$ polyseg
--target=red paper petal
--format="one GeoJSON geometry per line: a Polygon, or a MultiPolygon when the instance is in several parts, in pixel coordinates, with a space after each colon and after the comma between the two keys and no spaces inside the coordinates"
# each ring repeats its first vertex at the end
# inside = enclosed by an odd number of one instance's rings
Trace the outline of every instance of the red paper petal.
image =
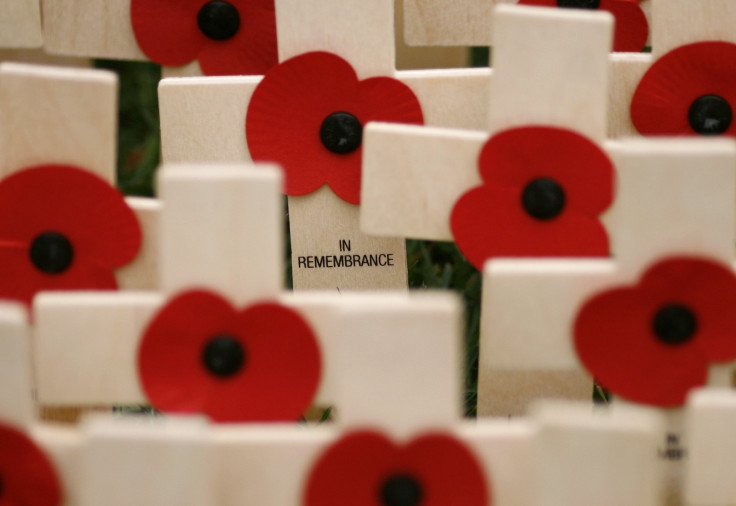
{"type": "Polygon", "coordinates": [[[325,451],[312,468],[305,491],[305,506],[341,506],[347,504],[358,506],[374,506],[380,504],[380,495],[383,483],[394,474],[410,475],[418,481],[422,490],[422,506],[445,506],[449,504],[467,506],[488,506],[490,492],[482,469],[474,455],[462,443],[446,434],[429,434],[416,439],[400,448],[382,434],[369,431],[357,431],[344,436],[325,451]]]}
{"type": "Polygon", "coordinates": [[[607,388],[616,394],[633,401],[665,407],[682,406],[690,389],[706,384],[708,360],[730,361],[736,358],[736,345],[732,342],[736,329],[736,319],[730,314],[736,299],[736,279],[729,269],[708,261],[689,258],[679,258],[660,262],[648,270],[636,287],[611,289],[598,295],[584,304],[578,315],[575,325],[575,344],[579,357],[587,369],[607,388]],[[658,310],[668,304],[685,304],[695,313],[698,324],[698,331],[691,340],[679,345],[668,345],[658,340],[652,329],[652,319],[658,310]]]}
{"type": "Polygon", "coordinates": [[[19,300],[29,304],[34,294],[40,290],[63,289],[113,289],[117,287],[112,271],[131,262],[140,250],[142,234],[136,217],[119,192],[101,179],[85,170],[66,166],[46,165],[15,172],[0,182],[0,262],[3,267],[0,284],[0,297],[19,300]],[[70,240],[74,249],[74,260],[66,271],[54,275],[41,272],[30,262],[29,247],[39,234],[50,231],[61,233],[70,240]]]}
{"type": "Polygon", "coordinates": [[[279,163],[286,172],[286,194],[291,195],[306,195],[328,184],[339,197],[353,205],[360,202],[361,148],[344,155],[332,153],[323,146],[319,134],[321,124],[328,115],[337,112],[350,112],[364,125],[369,121],[383,121],[422,124],[423,118],[420,105],[412,91],[402,83],[391,78],[373,78],[358,82],[354,69],[343,59],[330,53],[316,52],[301,55],[284,62],[268,72],[255,91],[249,105],[246,122],[246,137],[253,161],[269,161],[279,163]]]}
{"type": "Polygon", "coordinates": [[[134,34],[139,46],[149,59],[161,65],[178,66],[186,64],[194,60],[202,48],[209,39],[200,31],[197,21],[197,15],[204,2],[200,0],[131,0],[131,22],[134,34]]]}
{"type": "Polygon", "coordinates": [[[606,153],[592,141],[572,131],[553,127],[533,126],[505,130],[491,137],[482,150],[479,159],[479,167],[482,178],[486,182],[521,190],[532,180],[543,177],[552,178],[564,188],[568,207],[582,213],[598,215],[609,207],[613,199],[614,167],[606,153]]]}
{"type": "Polygon", "coordinates": [[[207,39],[199,56],[200,67],[205,75],[262,75],[278,64],[277,38],[274,0],[229,0],[238,10],[241,17],[241,25],[237,34],[232,38],[225,41],[216,41],[207,39]]]}
{"type": "Polygon", "coordinates": [[[626,0],[601,0],[600,5],[600,9],[610,12],[615,18],[613,51],[618,52],[640,52],[645,48],[649,33],[649,28],[648,21],[642,9],[638,6],[638,2],[626,0]]]}
{"type": "Polygon", "coordinates": [[[5,426],[0,426],[0,478],[2,485],[0,492],[0,503],[10,505],[37,506],[56,506],[61,504],[62,498],[61,488],[55,471],[50,461],[38,446],[24,434],[12,428],[5,426]]]}
{"type": "Polygon", "coordinates": [[[537,220],[529,216],[523,209],[519,190],[487,185],[469,191],[457,201],[451,215],[451,229],[458,248],[477,269],[481,270],[486,260],[493,257],[596,257],[609,255],[609,243],[606,231],[598,220],[577,212],[568,207],[556,218],[549,220],[537,220]]]}
{"type": "MultiPolygon", "coordinates": [[[[635,127],[642,135],[697,135],[688,122],[688,113],[693,101],[701,96],[711,94],[720,96],[729,102],[733,108],[736,104],[736,45],[728,42],[702,42],[679,47],[660,58],[651,66],[638,85],[631,104],[631,117],[635,127]]],[[[736,136],[736,121],[731,124],[725,135],[736,136]]]]}
{"type": "Polygon", "coordinates": [[[199,28],[197,18],[200,8],[207,2],[203,0],[131,0],[131,21],[136,39],[143,52],[153,61],[162,65],[177,66],[186,64],[198,58],[202,72],[206,75],[241,75],[262,74],[278,63],[276,33],[275,9],[273,0],[229,0],[232,5],[237,8],[240,15],[241,25],[236,35],[229,39],[221,41],[211,39],[204,35],[199,28]]]}
{"type": "Polygon", "coordinates": [[[320,376],[321,358],[316,338],[306,322],[293,310],[274,303],[258,303],[238,312],[222,297],[207,291],[188,291],[174,298],[158,313],[145,332],[139,348],[139,371],[142,385],[150,401],[161,410],[182,413],[205,413],[216,421],[259,421],[296,420],[309,406],[316,392],[320,376]],[[202,349],[212,337],[224,334],[237,338],[245,350],[247,358],[243,369],[232,377],[222,378],[210,374],[202,364],[202,349]]]}
{"type": "MultiPolygon", "coordinates": [[[[644,13],[638,5],[638,0],[601,0],[598,9],[612,13],[615,18],[613,50],[617,52],[641,52],[645,46],[649,33],[648,22],[644,13]]],[[[558,6],[557,0],[519,0],[518,5],[554,7],[558,6]]]]}

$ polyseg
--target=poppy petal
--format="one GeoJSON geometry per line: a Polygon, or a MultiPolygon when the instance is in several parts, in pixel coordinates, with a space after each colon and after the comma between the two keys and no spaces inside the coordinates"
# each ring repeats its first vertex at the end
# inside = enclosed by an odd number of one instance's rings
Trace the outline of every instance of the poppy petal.
{"type": "MultiPolygon", "coordinates": [[[[689,121],[689,111],[694,101],[705,95],[717,95],[726,100],[732,108],[736,107],[736,44],[725,42],[701,42],[676,48],[660,58],[649,68],[637,87],[631,103],[631,119],[637,130],[644,135],[697,135],[689,121]]],[[[736,122],[732,122],[725,135],[736,136],[736,122]]]]}
{"type": "Polygon", "coordinates": [[[469,191],[456,202],[451,215],[451,229],[458,248],[477,269],[481,270],[486,260],[493,257],[546,257],[553,256],[576,257],[609,256],[609,243],[606,230],[598,220],[571,210],[566,210],[552,220],[538,220],[531,217],[524,211],[521,202],[520,190],[486,185],[469,191]]]}
{"type": "Polygon", "coordinates": [[[557,0],[519,0],[518,5],[536,6],[551,7],[557,7],[558,5],[557,0]]]}
{"type": "Polygon", "coordinates": [[[306,506],[334,506],[348,504],[359,506],[371,506],[382,503],[381,498],[388,480],[395,476],[409,477],[413,479],[422,497],[421,504],[428,506],[441,506],[449,504],[461,504],[465,506],[486,506],[490,492],[484,474],[474,455],[459,440],[443,434],[428,434],[414,440],[404,447],[397,446],[383,434],[370,431],[357,431],[346,435],[329,447],[318,459],[309,474],[304,496],[306,506]]]}
{"type": "Polygon", "coordinates": [[[57,506],[61,504],[62,498],[61,487],[52,463],[39,447],[27,436],[21,432],[6,426],[0,426],[0,477],[2,481],[2,490],[0,494],[0,501],[4,504],[35,506],[57,506]]]}
{"type": "Polygon", "coordinates": [[[277,39],[276,28],[275,9],[273,0],[230,0],[240,13],[241,24],[237,34],[230,39],[223,41],[218,41],[206,39],[199,54],[199,61],[203,74],[210,76],[219,75],[263,75],[270,69],[278,64],[277,39]]]}
{"type": "Polygon", "coordinates": [[[613,14],[615,18],[615,25],[613,49],[616,52],[641,52],[646,45],[647,40],[649,36],[649,26],[648,21],[643,11],[636,1],[624,0],[601,0],[599,9],[607,11],[613,14]]]}
{"type": "Polygon", "coordinates": [[[479,157],[479,169],[484,182],[521,189],[535,178],[546,177],[556,180],[564,189],[567,206],[579,212],[597,216],[608,208],[613,201],[614,169],[613,164],[605,152],[596,144],[585,137],[572,131],[555,127],[533,126],[508,129],[492,136],[484,146],[479,157]]]}
{"type": "Polygon", "coordinates": [[[148,58],[161,65],[178,66],[186,64],[196,59],[199,52],[208,40],[198,27],[197,16],[203,2],[202,0],[131,0],[131,23],[138,45],[148,58]]]}
{"type": "Polygon", "coordinates": [[[587,370],[605,387],[617,395],[635,402],[665,407],[677,407],[683,404],[690,389],[705,384],[707,377],[707,360],[691,345],[672,346],[661,342],[652,332],[652,317],[663,302],[661,292],[625,288],[611,290],[601,293],[585,303],[579,312],[574,327],[574,341],[579,358],[587,370]]]}
{"type": "Polygon", "coordinates": [[[196,290],[183,293],[170,301],[156,316],[145,332],[139,348],[138,359],[141,384],[148,397],[156,407],[165,411],[184,413],[204,412],[216,421],[261,421],[296,420],[310,405],[319,384],[321,360],[316,338],[306,322],[295,311],[274,303],[259,303],[238,312],[222,297],[208,291],[196,290]],[[244,351],[245,361],[241,369],[230,377],[220,377],[207,370],[202,354],[210,340],[218,336],[227,336],[236,339],[244,351]]]}
{"type": "Polygon", "coordinates": [[[17,240],[28,244],[39,234],[50,230],[60,232],[71,240],[75,248],[75,259],[93,266],[111,269],[123,266],[132,261],[140,249],[142,233],[135,214],[126,204],[120,192],[98,177],[85,170],[73,167],[57,165],[45,165],[19,171],[3,179],[0,187],[0,241],[17,240]]]}
{"type": "Polygon", "coordinates": [[[642,279],[641,286],[662,294],[667,294],[673,301],[687,305],[697,315],[698,327],[698,337],[696,344],[705,358],[712,362],[728,362],[736,359],[736,314],[732,311],[736,304],[736,277],[729,267],[709,260],[694,258],[677,258],[666,261],[662,261],[648,270],[642,279]]]}
{"type": "Polygon", "coordinates": [[[361,148],[346,154],[336,154],[325,148],[320,137],[320,129],[324,120],[333,113],[344,112],[352,114],[364,125],[370,120],[422,123],[422,115],[418,100],[407,86],[391,78],[373,78],[358,82],[356,73],[349,63],[336,55],[324,52],[313,52],[298,56],[284,62],[269,71],[256,89],[249,105],[246,122],[246,139],[253,160],[276,162],[282,166],[286,173],[285,193],[289,195],[303,195],[313,192],[328,183],[339,197],[352,204],[359,204],[360,198],[361,148]]]}

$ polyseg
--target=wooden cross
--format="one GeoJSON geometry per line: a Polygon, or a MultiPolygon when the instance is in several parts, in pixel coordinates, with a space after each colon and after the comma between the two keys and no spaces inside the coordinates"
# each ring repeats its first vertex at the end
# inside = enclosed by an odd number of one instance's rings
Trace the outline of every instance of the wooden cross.
{"type": "Polygon", "coordinates": [[[654,505],[661,504],[663,490],[656,459],[656,451],[660,433],[660,419],[653,414],[601,408],[592,413],[590,403],[576,403],[546,400],[532,406],[531,418],[537,430],[534,436],[537,504],[580,506],[595,504],[602,506],[615,506],[623,504],[654,505]]]}
{"type": "MultiPolygon", "coordinates": [[[[607,56],[610,45],[611,22],[607,15],[547,9],[533,9],[510,6],[497,6],[494,55],[496,63],[490,91],[491,133],[522,125],[551,125],[579,132],[597,142],[604,141],[606,124],[605,108],[607,77],[607,56]]],[[[478,153],[488,138],[488,133],[382,124],[367,127],[362,196],[361,225],[368,234],[404,236],[433,240],[452,240],[449,217],[454,204],[463,193],[481,183],[478,171],[478,153]]],[[[513,384],[529,392],[539,389],[539,394],[553,390],[590,396],[591,385],[580,376],[553,377],[540,371],[536,374],[494,379],[499,388],[508,388],[513,384]]],[[[479,414],[518,414],[529,399],[510,389],[503,399],[494,396],[485,404],[486,393],[481,394],[479,414]],[[513,404],[515,397],[522,404],[513,404]]],[[[489,392],[490,382],[483,385],[484,392],[489,392]]]]}
{"type": "Polygon", "coordinates": [[[727,389],[705,388],[692,393],[686,409],[685,424],[688,440],[688,457],[684,465],[684,496],[687,504],[702,504],[725,505],[733,503],[736,497],[728,471],[733,468],[735,438],[733,433],[734,421],[736,414],[736,398],[733,392],[727,389]]]}
{"type": "MultiPolygon", "coordinates": [[[[427,124],[481,129],[486,123],[484,104],[487,100],[488,69],[447,71],[394,71],[393,3],[388,0],[368,4],[355,0],[338,6],[330,2],[291,2],[284,0],[277,2],[280,59],[285,60],[303,52],[323,50],[334,52],[354,65],[360,79],[378,75],[393,76],[407,84],[419,98],[427,124]]],[[[358,207],[337,198],[326,185],[309,195],[289,198],[294,288],[352,289],[405,288],[407,280],[404,239],[369,237],[358,232],[358,207]],[[364,255],[383,256],[386,265],[368,267],[316,268],[324,259],[346,256],[363,259],[364,255]]],[[[250,159],[244,128],[249,101],[261,78],[254,77],[233,78],[164,80],[160,86],[160,98],[163,158],[168,163],[197,162],[242,162],[250,159]]]]}

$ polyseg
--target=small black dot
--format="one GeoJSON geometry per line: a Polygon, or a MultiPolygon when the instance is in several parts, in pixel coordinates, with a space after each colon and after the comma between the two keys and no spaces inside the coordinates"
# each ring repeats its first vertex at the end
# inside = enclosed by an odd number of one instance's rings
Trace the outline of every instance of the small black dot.
{"type": "Polygon", "coordinates": [[[239,341],[233,337],[228,335],[217,335],[208,341],[202,351],[202,361],[206,369],[214,375],[222,378],[229,377],[239,372],[242,368],[246,359],[245,351],[239,341]]]}
{"type": "Polygon", "coordinates": [[[527,213],[534,218],[541,220],[548,220],[554,218],[560,214],[565,206],[565,194],[563,189],[555,180],[547,178],[538,178],[528,183],[522,193],[522,204],[527,213]]]}
{"type": "Polygon", "coordinates": [[[55,232],[44,232],[36,237],[32,243],[29,252],[30,258],[35,267],[41,271],[48,274],[59,274],[67,270],[73,262],[74,256],[74,250],[70,241],[62,234],[55,232]]]}
{"type": "Polygon", "coordinates": [[[423,498],[423,494],[422,489],[418,481],[410,475],[404,474],[397,474],[388,478],[383,484],[380,493],[381,502],[386,506],[416,506],[420,504],[423,498]]]}
{"type": "Polygon", "coordinates": [[[326,117],[321,126],[320,131],[321,140],[324,146],[330,151],[337,154],[347,154],[356,150],[360,147],[362,140],[362,126],[360,122],[354,115],[344,112],[336,112],[326,117]]]}
{"type": "Polygon", "coordinates": [[[569,8],[592,9],[598,9],[600,5],[600,0],[557,0],[558,7],[569,8]]]}
{"type": "Polygon", "coordinates": [[[678,304],[670,304],[659,309],[656,313],[652,321],[652,327],[655,334],[658,339],[666,344],[675,345],[681,344],[687,342],[695,335],[698,325],[696,316],[691,309],[686,306],[678,304]]]}
{"type": "Polygon", "coordinates": [[[240,16],[237,8],[228,2],[219,0],[214,0],[203,5],[198,14],[197,20],[200,29],[204,35],[212,39],[220,41],[229,39],[238,33],[240,26],[240,16]]]}
{"type": "Polygon", "coordinates": [[[689,122],[692,128],[695,132],[706,136],[722,134],[728,130],[731,124],[733,118],[732,109],[728,101],[717,95],[704,95],[693,101],[689,110],[688,117],[689,122]]]}

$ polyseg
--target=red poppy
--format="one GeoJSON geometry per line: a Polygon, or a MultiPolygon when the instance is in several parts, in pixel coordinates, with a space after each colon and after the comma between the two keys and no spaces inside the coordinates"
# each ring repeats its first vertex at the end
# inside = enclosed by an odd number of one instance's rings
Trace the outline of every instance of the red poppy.
{"type": "Polygon", "coordinates": [[[25,434],[15,429],[0,425],[0,505],[48,506],[56,506],[62,503],[62,496],[60,484],[53,466],[42,450],[25,434]]]}
{"type": "Polygon", "coordinates": [[[131,23],[138,45],[151,60],[162,65],[181,66],[197,59],[204,75],[239,75],[262,74],[278,63],[276,27],[274,0],[131,0],[131,23]]]}
{"type": "Polygon", "coordinates": [[[214,293],[202,290],[192,290],[177,296],[161,309],[147,328],[139,347],[138,358],[140,378],[143,388],[154,406],[164,411],[180,413],[204,413],[219,422],[296,420],[309,406],[316,392],[320,377],[321,357],[316,339],[310,327],[298,313],[277,303],[265,302],[253,304],[238,312],[227,300],[214,293]]]}
{"type": "Polygon", "coordinates": [[[736,44],[725,42],[702,42],[679,47],[662,56],[651,66],[638,85],[631,103],[631,119],[638,131],[644,135],[724,135],[736,136],[736,125],[732,120],[732,109],[736,104],[736,44]]]}
{"type": "Polygon", "coordinates": [[[513,257],[545,256],[607,256],[609,252],[608,235],[597,217],[612,203],[614,172],[612,162],[596,144],[574,132],[553,127],[524,127],[507,130],[494,135],[484,146],[479,157],[479,167],[484,184],[467,192],[456,202],[451,215],[451,228],[458,247],[473,265],[480,269],[488,258],[500,256],[513,257]]]}
{"type": "Polygon", "coordinates": [[[249,150],[254,161],[271,161],[279,163],[286,172],[286,194],[291,195],[306,195],[327,184],[342,199],[353,204],[359,204],[360,199],[362,127],[369,121],[397,122],[423,124],[423,117],[421,107],[417,98],[407,86],[395,79],[387,77],[376,77],[359,81],[355,72],[348,62],[333,54],[322,52],[313,52],[294,57],[269,71],[254,92],[247,111],[246,134],[249,150]]]}
{"type": "Polygon", "coordinates": [[[341,506],[348,504],[355,506],[407,505],[438,506],[489,506],[490,487],[486,482],[485,474],[473,453],[461,442],[451,436],[439,433],[428,434],[417,438],[404,446],[398,446],[382,434],[370,431],[357,431],[346,435],[328,448],[317,460],[310,473],[304,494],[306,506],[341,506]]]}
{"type": "Polygon", "coordinates": [[[576,351],[585,367],[601,384],[614,393],[635,402],[673,408],[683,404],[689,390],[705,384],[709,362],[729,362],[736,359],[736,278],[730,268],[707,260],[692,258],[672,258],[660,262],[649,268],[636,286],[611,289],[597,295],[584,304],[578,314],[574,329],[576,351]]]}
{"type": "Polygon", "coordinates": [[[131,262],[137,254],[141,244],[141,230],[135,215],[118,191],[103,180],[87,171],[75,167],[56,165],[45,165],[19,171],[0,181],[0,264],[3,270],[0,279],[0,298],[16,300],[30,305],[35,294],[42,290],[66,290],[83,289],[108,290],[117,288],[114,270],[131,262]]]}
{"type": "Polygon", "coordinates": [[[577,8],[586,9],[597,9],[610,12],[615,17],[615,26],[613,50],[617,52],[641,52],[645,47],[649,34],[649,28],[647,18],[638,4],[641,0],[519,0],[518,5],[577,8]]]}

